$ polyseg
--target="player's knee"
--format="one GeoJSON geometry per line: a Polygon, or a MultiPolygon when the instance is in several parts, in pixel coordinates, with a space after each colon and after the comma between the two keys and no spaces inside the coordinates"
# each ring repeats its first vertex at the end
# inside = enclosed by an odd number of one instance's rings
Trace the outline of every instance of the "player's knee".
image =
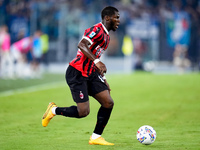
{"type": "Polygon", "coordinates": [[[110,101],[108,106],[110,107],[108,108],[113,108],[114,104],[114,101],[112,101],[114,100],[110,101]]]}
{"type": "Polygon", "coordinates": [[[77,105],[78,115],[79,113],[79,118],[82,118],[87,116],[90,112],[89,102],[84,102],[86,103],[78,103],[77,105]]]}
{"type": "Polygon", "coordinates": [[[114,101],[112,100],[110,100],[104,104],[103,107],[108,108],[113,108],[114,104],[114,101]]]}
{"type": "Polygon", "coordinates": [[[90,110],[82,110],[84,111],[79,111],[79,117],[82,118],[88,116],[90,112],[90,110]]]}

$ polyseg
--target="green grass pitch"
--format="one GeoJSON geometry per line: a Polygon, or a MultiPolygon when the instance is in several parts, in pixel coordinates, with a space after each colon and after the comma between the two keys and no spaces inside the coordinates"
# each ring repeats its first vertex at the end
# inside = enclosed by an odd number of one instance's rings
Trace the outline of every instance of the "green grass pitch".
{"type": "Polygon", "coordinates": [[[45,79],[21,81],[8,81],[0,80],[0,130],[0,150],[59,150],[63,149],[72,150],[91,150],[95,149],[102,150],[178,150],[200,150],[200,74],[170,75],[158,75],[146,73],[136,73],[127,75],[108,75],[107,78],[111,88],[111,94],[115,102],[115,105],[109,122],[102,136],[108,141],[116,144],[113,146],[107,146],[89,145],[88,141],[96,122],[96,115],[100,105],[92,98],[90,98],[90,105],[91,109],[90,114],[86,118],[80,119],[67,118],[62,116],[57,116],[53,118],[48,126],[44,128],[41,123],[42,116],[49,102],[53,101],[59,106],[67,106],[74,105],[68,86],[65,84],[64,75],[54,78],[48,77],[45,79]],[[156,141],[151,145],[146,146],[139,143],[136,138],[136,132],[141,125],[150,125],[156,130],[157,134],[156,141]],[[34,84],[37,90],[28,91],[21,89],[21,93],[2,95],[1,93],[5,92],[3,87],[7,87],[7,90],[21,88],[20,83],[25,87],[34,84]],[[39,84],[54,82],[62,81],[62,83],[46,88],[40,88],[39,84]]]}

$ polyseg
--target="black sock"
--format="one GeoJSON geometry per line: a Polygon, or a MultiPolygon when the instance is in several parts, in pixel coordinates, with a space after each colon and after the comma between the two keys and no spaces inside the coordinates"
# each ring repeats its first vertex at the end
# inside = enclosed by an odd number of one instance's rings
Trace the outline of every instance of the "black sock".
{"type": "Polygon", "coordinates": [[[112,113],[112,108],[105,108],[101,106],[98,113],[97,118],[97,123],[95,128],[94,133],[101,135],[102,134],[105,127],[110,117],[111,111],[112,113]]]}
{"type": "Polygon", "coordinates": [[[56,114],[58,115],[62,115],[67,117],[80,118],[78,113],[77,106],[73,106],[69,107],[57,107],[56,110],[56,114]]]}

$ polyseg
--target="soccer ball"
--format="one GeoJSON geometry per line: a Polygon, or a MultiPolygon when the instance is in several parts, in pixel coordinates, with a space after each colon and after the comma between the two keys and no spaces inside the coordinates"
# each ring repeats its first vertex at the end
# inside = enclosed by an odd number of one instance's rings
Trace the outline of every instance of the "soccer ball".
{"type": "Polygon", "coordinates": [[[151,144],[155,141],[156,137],[156,132],[152,127],[148,125],[143,125],[145,126],[141,126],[138,130],[137,133],[136,137],[137,135],[137,140],[141,143],[146,145],[150,145],[151,144]]]}

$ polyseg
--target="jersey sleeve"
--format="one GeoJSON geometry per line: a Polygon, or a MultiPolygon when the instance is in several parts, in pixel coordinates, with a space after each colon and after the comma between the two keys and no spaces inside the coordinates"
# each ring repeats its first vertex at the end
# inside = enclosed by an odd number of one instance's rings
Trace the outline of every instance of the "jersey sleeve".
{"type": "Polygon", "coordinates": [[[93,44],[95,40],[97,40],[100,35],[100,28],[98,27],[94,27],[96,26],[92,27],[88,29],[86,29],[84,34],[83,38],[89,41],[91,45],[93,44]]]}

